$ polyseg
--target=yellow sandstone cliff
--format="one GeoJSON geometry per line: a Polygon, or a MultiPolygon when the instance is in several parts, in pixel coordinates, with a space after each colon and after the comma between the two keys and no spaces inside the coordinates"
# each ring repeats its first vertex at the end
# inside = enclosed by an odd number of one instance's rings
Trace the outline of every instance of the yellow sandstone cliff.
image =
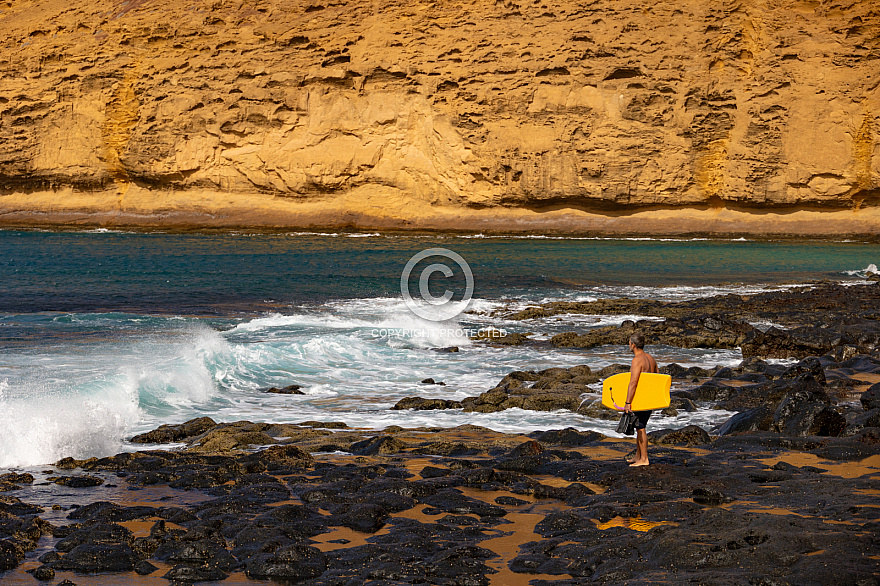
{"type": "Polygon", "coordinates": [[[880,234],[880,8],[874,0],[670,0],[404,2],[299,0],[0,0],[0,224],[49,223],[191,226],[349,226],[388,228],[685,233],[880,234]]]}

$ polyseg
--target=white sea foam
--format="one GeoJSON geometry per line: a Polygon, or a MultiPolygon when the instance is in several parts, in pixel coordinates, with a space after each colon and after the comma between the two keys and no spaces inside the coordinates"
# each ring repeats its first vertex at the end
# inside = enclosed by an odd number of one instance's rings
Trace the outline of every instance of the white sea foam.
{"type": "MultiPolygon", "coordinates": [[[[463,327],[458,320],[433,321],[421,318],[412,313],[401,298],[380,298],[332,304],[333,313],[312,308],[294,314],[274,314],[237,324],[229,333],[264,332],[268,335],[285,335],[298,328],[321,328],[331,330],[344,330],[361,332],[365,336],[384,339],[398,344],[402,341],[413,346],[429,348],[467,345],[471,343],[469,330],[463,327]]],[[[481,305],[487,308],[492,305],[488,302],[481,305]]]]}
{"type": "Polygon", "coordinates": [[[19,362],[18,379],[6,383],[4,392],[0,394],[0,410],[4,415],[5,424],[0,430],[0,467],[23,466],[49,463],[68,456],[79,458],[112,454],[121,450],[125,438],[143,422],[162,423],[168,415],[189,414],[217,395],[211,366],[219,356],[227,352],[226,343],[217,333],[205,327],[187,326],[173,335],[151,336],[132,343],[106,343],[90,347],[86,353],[80,348],[72,348],[69,353],[54,355],[50,362],[39,356],[9,354],[6,358],[19,362]]]}
{"type": "MultiPolygon", "coordinates": [[[[290,313],[266,315],[242,321],[227,331],[215,331],[194,320],[150,317],[138,325],[131,320],[145,317],[116,314],[66,315],[60,323],[101,325],[111,332],[114,321],[119,328],[145,328],[143,335],[58,346],[49,351],[4,356],[17,366],[2,373],[9,381],[0,385],[0,407],[12,415],[13,425],[0,432],[0,466],[43,464],[68,456],[81,457],[108,455],[125,449],[124,438],[166,423],[176,423],[206,414],[219,421],[249,420],[295,422],[311,419],[343,421],[352,426],[380,429],[388,425],[449,427],[469,423],[516,432],[572,426],[609,433],[614,425],[607,421],[593,420],[569,412],[541,413],[510,410],[495,414],[476,414],[453,410],[438,412],[392,411],[388,408],[405,396],[437,397],[458,400],[484,392],[512,370],[537,370],[586,364],[595,369],[629,360],[623,347],[603,347],[587,350],[487,346],[473,343],[450,326],[482,324],[505,328],[505,322],[488,315],[502,303],[491,300],[474,300],[478,314],[463,314],[458,321],[440,324],[411,315],[400,297],[341,301],[291,309],[290,313]],[[276,395],[263,392],[266,387],[301,384],[304,395],[276,395]],[[418,332],[407,337],[381,336],[375,332],[384,328],[418,332]],[[431,348],[459,346],[458,353],[435,352],[431,348]],[[428,377],[444,382],[445,386],[421,384],[428,377]]],[[[735,365],[743,358],[737,350],[682,349],[658,346],[651,349],[660,362],[693,365],[735,365]]],[[[572,316],[607,323],[637,316],[572,316]]],[[[719,420],[723,414],[703,410],[683,417],[719,420]]]]}
{"type": "Polygon", "coordinates": [[[127,389],[108,384],[86,391],[63,393],[37,393],[36,395],[0,398],[0,412],[4,412],[4,424],[0,429],[0,468],[50,463],[68,455],[77,458],[109,454],[120,449],[125,430],[138,420],[137,398],[127,389]]]}
{"type": "Polygon", "coordinates": [[[870,263],[866,268],[862,269],[852,270],[847,270],[842,272],[848,275],[862,278],[866,278],[871,273],[875,274],[880,273],[876,264],[870,263]]]}

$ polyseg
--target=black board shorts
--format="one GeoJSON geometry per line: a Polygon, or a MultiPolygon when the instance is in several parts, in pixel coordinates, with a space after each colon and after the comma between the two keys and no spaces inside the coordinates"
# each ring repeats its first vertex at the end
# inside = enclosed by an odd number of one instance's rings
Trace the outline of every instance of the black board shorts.
{"type": "Polygon", "coordinates": [[[645,429],[649,419],[652,414],[652,410],[648,410],[646,411],[636,411],[632,412],[637,416],[637,420],[634,426],[636,430],[645,429]]]}

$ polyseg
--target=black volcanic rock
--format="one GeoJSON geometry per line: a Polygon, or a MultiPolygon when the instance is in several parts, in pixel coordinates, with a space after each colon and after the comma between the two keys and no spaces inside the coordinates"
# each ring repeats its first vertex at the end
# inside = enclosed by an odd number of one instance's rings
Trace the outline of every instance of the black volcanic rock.
{"type": "Polygon", "coordinates": [[[274,394],[295,395],[304,395],[305,393],[299,389],[303,388],[300,386],[302,385],[293,384],[280,388],[276,387],[266,388],[263,392],[274,394]]]}
{"type": "Polygon", "coordinates": [[[420,410],[449,409],[455,409],[463,407],[461,402],[452,400],[433,398],[411,397],[405,397],[397,402],[391,409],[394,410],[403,410],[407,409],[420,410]]]}
{"type": "Polygon", "coordinates": [[[181,424],[173,425],[162,425],[155,430],[134,436],[129,440],[133,443],[166,443],[177,442],[188,438],[197,436],[217,425],[210,417],[200,417],[181,424]]]}
{"type": "Polygon", "coordinates": [[[873,385],[863,392],[860,397],[860,401],[865,410],[870,410],[880,408],[880,383],[878,383],[873,385]]]}

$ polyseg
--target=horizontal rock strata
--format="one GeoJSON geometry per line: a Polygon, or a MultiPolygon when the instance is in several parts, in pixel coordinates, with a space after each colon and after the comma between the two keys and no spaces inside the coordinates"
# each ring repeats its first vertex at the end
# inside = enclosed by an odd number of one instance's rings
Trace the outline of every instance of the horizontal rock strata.
{"type": "Polygon", "coordinates": [[[480,2],[469,4],[322,3],[282,0],[197,2],[160,0],[5,1],[0,2],[0,77],[0,223],[95,223],[157,225],[300,225],[635,232],[878,233],[880,193],[880,96],[877,92],[880,20],[872,0],[845,0],[839,4],[680,2],[665,5],[603,0],[585,6],[569,3],[480,2]]]}

